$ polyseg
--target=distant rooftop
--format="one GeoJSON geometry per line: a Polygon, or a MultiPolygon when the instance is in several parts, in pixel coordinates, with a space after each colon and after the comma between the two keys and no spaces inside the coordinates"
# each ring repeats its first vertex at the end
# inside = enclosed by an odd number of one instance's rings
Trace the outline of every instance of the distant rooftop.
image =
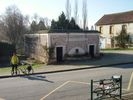
{"type": "Polygon", "coordinates": [[[125,23],[129,23],[133,22],[133,11],[127,11],[129,12],[125,12],[110,14],[104,15],[102,18],[97,21],[95,25],[105,25],[118,24],[125,23]]]}
{"type": "Polygon", "coordinates": [[[56,29],[54,30],[49,30],[48,34],[49,33],[100,33],[96,30],[63,30],[59,29],[61,30],[56,29]]]}

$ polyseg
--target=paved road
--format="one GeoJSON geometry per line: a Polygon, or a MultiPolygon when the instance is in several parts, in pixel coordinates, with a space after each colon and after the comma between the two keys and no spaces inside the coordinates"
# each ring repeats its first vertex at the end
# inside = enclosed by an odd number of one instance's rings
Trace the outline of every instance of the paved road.
{"type": "MultiPolygon", "coordinates": [[[[133,65],[129,64],[131,65],[116,66],[105,68],[92,69],[77,71],[66,72],[58,73],[48,74],[20,77],[12,78],[0,79],[0,98],[2,98],[5,100],[88,100],[90,97],[90,80],[93,79],[97,80],[106,78],[110,78],[113,75],[123,75],[123,93],[124,93],[128,92],[126,90],[128,86],[130,77],[133,70],[133,65]]],[[[133,86],[132,85],[131,90],[133,90],[133,86]]]]}

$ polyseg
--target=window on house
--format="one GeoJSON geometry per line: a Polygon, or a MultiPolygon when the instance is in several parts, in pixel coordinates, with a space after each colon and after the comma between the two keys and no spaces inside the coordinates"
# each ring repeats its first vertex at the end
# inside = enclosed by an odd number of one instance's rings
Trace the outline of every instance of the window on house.
{"type": "Polygon", "coordinates": [[[110,34],[113,34],[113,26],[110,26],[109,31],[110,34]]]}
{"type": "Polygon", "coordinates": [[[127,25],[122,25],[122,30],[127,30],[127,25]]]}
{"type": "Polygon", "coordinates": [[[100,26],[99,29],[100,33],[102,33],[102,26],[100,26]]]}

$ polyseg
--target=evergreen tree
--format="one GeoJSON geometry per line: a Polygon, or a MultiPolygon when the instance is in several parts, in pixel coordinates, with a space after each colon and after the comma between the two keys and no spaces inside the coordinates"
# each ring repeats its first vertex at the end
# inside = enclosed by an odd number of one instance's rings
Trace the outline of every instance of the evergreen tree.
{"type": "Polygon", "coordinates": [[[61,15],[60,14],[57,24],[58,22],[58,29],[66,29],[66,25],[68,24],[66,20],[66,17],[63,11],[61,15]]]}
{"type": "Polygon", "coordinates": [[[38,30],[45,30],[46,28],[44,21],[40,20],[38,26],[38,30]]]}
{"type": "Polygon", "coordinates": [[[52,20],[51,24],[51,28],[49,29],[54,30],[79,30],[80,29],[78,25],[75,23],[75,19],[73,18],[72,17],[70,22],[68,19],[67,20],[65,15],[64,12],[62,12],[58,19],[58,21],[56,21],[52,20]]]}
{"type": "Polygon", "coordinates": [[[117,43],[118,47],[123,48],[127,48],[128,46],[131,42],[130,37],[127,33],[126,29],[122,29],[119,35],[115,37],[115,39],[117,43]]]}
{"type": "Polygon", "coordinates": [[[58,29],[58,26],[56,21],[52,20],[51,23],[51,29],[50,27],[51,30],[58,29]]]}
{"type": "Polygon", "coordinates": [[[33,20],[30,26],[31,32],[34,33],[38,31],[38,27],[37,22],[33,20]]]}
{"type": "Polygon", "coordinates": [[[69,23],[70,29],[75,30],[79,30],[80,29],[78,25],[76,23],[74,18],[71,18],[70,25],[69,23]]]}

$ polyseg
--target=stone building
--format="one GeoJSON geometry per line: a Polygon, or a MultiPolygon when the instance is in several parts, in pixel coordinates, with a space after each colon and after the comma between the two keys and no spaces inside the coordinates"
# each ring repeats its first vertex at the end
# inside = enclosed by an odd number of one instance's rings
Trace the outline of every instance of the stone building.
{"type": "Polygon", "coordinates": [[[130,36],[133,42],[133,11],[129,11],[127,12],[123,12],[119,13],[109,14],[105,15],[97,21],[95,25],[96,25],[96,30],[98,30],[101,34],[100,33],[101,48],[110,48],[115,47],[115,45],[112,40],[112,38],[119,35],[121,30],[124,28],[130,36]]]}
{"type": "Polygon", "coordinates": [[[43,31],[39,31],[38,33],[34,34],[26,34],[25,37],[25,51],[26,55],[30,56],[31,57],[43,61],[41,62],[45,62],[47,59],[47,55],[44,51],[48,50],[45,48],[53,48],[53,54],[52,59],[53,59],[58,62],[60,62],[66,59],[67,56],[77,56],[79,57],[83,55],[94,57],[99,55],[99,32],[97,31],[93,31],[79,32],[75,32],[53,33],[47,33],[43,31]]]}

